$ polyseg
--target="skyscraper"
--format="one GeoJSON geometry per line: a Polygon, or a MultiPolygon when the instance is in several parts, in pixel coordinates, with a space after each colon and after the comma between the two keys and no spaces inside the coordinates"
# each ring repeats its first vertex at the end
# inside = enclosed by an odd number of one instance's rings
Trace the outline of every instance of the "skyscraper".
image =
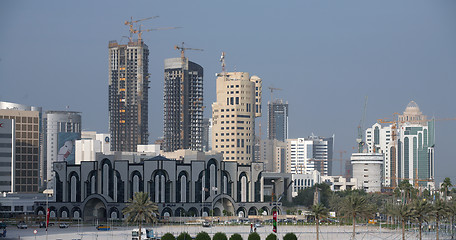
{"type": "Polygon", "coordinates": [[[241,164],[248,164],[252,162],[254,158],[255,119],[255,118],[261,116],[261,89],[262,82],[261,78],[254,76],[250,77],[249,73],[245,72],[225,72],[218,75],[216,82],[217,96],[217,101],[212,104],[212,117],[213,121],[212,136],[212,150],[223,153],[224,160],[229,161],[236,161],[241,164]]]}
{"type": "Polygon", "coordinates": [[[149,51],[147,45],[140,41],[130,42],[125,45],[121,45],[114,41],[109,41],[109,125],[111,137],[111,151],[122,151],[133,152],[137,150],[137,145],[144,144],[148,144],[148,85],[149,81],[148,64],[148,59],[149,51]]]}
{"type": "Polygon", "coordinates": [[[42,111],[41,107],[36,107],[6,102],[0,102],[0,119],[13,119],[15,123],[14,132],[15,130],[15,143],[16,147],[15,152],[15,159],[11,159],[11,163],[14,164],[12,170],[12,174],[13,187],[12,191],[17,192],[24,192],[31,193],[39,191],[40,165],[40,148],[42,145],[42,132],[41,125],[42,118],[41,111],[42,111]]]}
{"type": "Polygon", "coordinates": [[[288,137],[288,103],[286,102],[284,103],[282,99],[277,99],[276,101],[270,102],[268,104],[268,139],[276,139],[280,141],[285,142],[288,137]]]}
{"type": "Polygon", "coordinates": [[[54,172],[53,171],[53,162],[60,161],[65,161],[69,164],[75,164],[75,141],[81,139],[81,116],[79,112],[67,111],[46,111],[43,117],[43,126],[44,138],[43,157],[44,155],[42,170],[43,180],[45,181],[53,179],[54,172]]]}
{"type": "Polygon", "coordinates": [[[173,58],[165,59],[164,94],[164,138],[163,151],[170,152],[180,149],[188,149],[202,151],[203,142],[203,68],[199,65],[191,61],[185,58],[173,58]]]}
{"type": "Polygon", "coordinates": [[[388,122],[392,123],[386,126],[376,123],[370,128],[366,129],[366,141],[369,153],[381,153],[384,155],[383,174],[383,181],[384,186],[395,186],[403,180],[409,180],[411,184],[418,183],[421,185],[426,185],[433,184],[434,174],[434,164],[435,120],[428,120],[426,116],[422,114],[417,104],[412,100],[407,106],[403,114],[399,115],[397,121],[388,122]]]}
{"type": "Polygon", "coordinates": [[[298,173],[300,174],[309,173],[315,170],[319,171],[322,176],[327,176],[332,174],[333,147],[334,145],[334,136],[327,138],[311,136],[307,138],[289,139],[287,141],[287,172],[292,173],[298,173]]]}

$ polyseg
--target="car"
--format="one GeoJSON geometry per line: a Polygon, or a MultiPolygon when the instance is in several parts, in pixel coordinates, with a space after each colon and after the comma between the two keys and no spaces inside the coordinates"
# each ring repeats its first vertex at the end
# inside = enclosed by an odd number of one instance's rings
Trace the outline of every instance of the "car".
{"type": "Polygon", "coordinates": [[[46,228],[46,222],[43,221],[39,223],[39,227],[42,228],[46,228]]]}
{"type": "Polygon", "coordinates": [[[59,226],[59,228],[68,228],[69,226],[69,224],[67,223],[60,223],[59,226]]]}
{"type": "Polygon", "coordinates": [[[20,229],[27,229],[28,226],[27,225],[25,222],[20,222],[17,224],[17,228],[20,229]]]}
{"type": "Polygon", "coordinates": [[[96,228],[97,230],[102,231],[109,231],[110,229],[110,227],[106,225],[98,225],[96,228]]]}
{"type": "Polygon", "coordinates": [[[202,223],[202,227],[211,227],[211,226],[210,222],[207,221],[202,223]]]}
{"type": "Polygon", "coordinates": [[[257,228],[263,227],[264,226],[260,224],[262,223],[255,223],[254,227],[257,228]]]}

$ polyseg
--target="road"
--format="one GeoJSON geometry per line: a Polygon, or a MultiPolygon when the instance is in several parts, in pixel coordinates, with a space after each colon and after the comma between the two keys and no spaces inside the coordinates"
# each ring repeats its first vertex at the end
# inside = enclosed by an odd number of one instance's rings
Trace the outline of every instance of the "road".
{"type": "MultiPolygon", "coordinates": [[[[71,240],[75,239],[88,240],[131,240],[131,230],[135,227],[115,227],[110,231],[97,231],[94,226],[78,227],[72,224],[69,228],[61,229],[56,226],[49,228],[48,235],[48,240],[71,240]]],[[[187,225],[163,225],[165,226],[154,227],[155,232],[160,236],[168,232],[172,233],[177,237],[178,234],[184,231],[188,232],[193,237],[201,231],[205,231],[211,235],[217,232],[223,232],[227,234],[228,238],[234,233],[239,233],[246,240],[250,230],[250,225],[220,226],[205,228],[201,226],[187,225]]],[[[401,234],[400,230],[379,229],[378,227],[374,227],[358,226],[356,239],[371,239],[375,240],[394,239],[401,239],[401,234]]],[[[352,227],[348,226],[322,225],[320,228],[320,239],[325,240],[340,240],[351,239],[352,227]]],[[[27,229],[18,229],[14,227],[8,227],[7,236],[9,239],[40,240],[46,240],[46,232],[44,229],[30,227],[27,229]],[[34,230],[37,230],[37,235],[34,234],[34,230]]],[[[314,225],[303,226],[301,225],[289,225],[287,226],[279,226],[278,231],[279,239],[288,232],[294,232],[298,237],[298,239],[315,239],[316,235],[314,225]]],[[[272,226],[266,226],[256,229],[263,240],[272,232],[272,226]]],[[[406,237],[408,239],[417,239],[417,233],[413,231],[409,231],[406,237]]],[[[423,239],[435,239],[435,233],[424,233],[423,239]]],[[[444,235],[441,239],[445,239],[444,235]]]]}

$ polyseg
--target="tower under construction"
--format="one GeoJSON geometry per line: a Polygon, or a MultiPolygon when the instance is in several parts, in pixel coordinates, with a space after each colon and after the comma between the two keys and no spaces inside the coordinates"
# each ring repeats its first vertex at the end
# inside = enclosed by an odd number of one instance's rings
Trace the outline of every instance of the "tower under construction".
{"type": "Polygon", "coordinates": [[[149,51],[147,45],[140,39],[136,41],[131,41],[127,44],[123,45],[119,44],[115,41],[109,41],[109,125],[111,137],[111,151],[123,151],[132,152],[137,151],[137,145],[148,144],[148,85],[149,81],[148,64],[148,59],[149,51]]]}
{"type": "Polygon", "coordinates": [[[165,59],[164,76],[164,137],[163,150],[169,152],[181,149],[202,150],[203,120],[203,68],[199,65],[182,56],[181,58],[173,58],[165,59]]]}

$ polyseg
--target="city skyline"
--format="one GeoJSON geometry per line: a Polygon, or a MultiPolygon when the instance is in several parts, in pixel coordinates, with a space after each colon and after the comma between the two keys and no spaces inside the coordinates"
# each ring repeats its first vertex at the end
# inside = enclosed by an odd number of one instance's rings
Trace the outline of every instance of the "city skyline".
{"type": "MultiPolygon", "coordinates": [[[[204,103],[206,117],[210,116],[210,106],[215,100],[215,73],[220,72],[219,54],[223,51],[227,52],[227,70],[254,72],[262,77],[264,86],[281,87],[283,91],[274,92],[274,97],[287,99],[291,109],[289,117],[289,137],[308,136],[313,132],[324,137],[335,133],[335,159],[339,156],[338,151],[345,150],[344,159],[348,159],[356,143],[356,128],[361,118],[364,96],[369,96],[364,130],[381,118],[392,118],[394,112],[401,112],[412,99],[430,116],[439,119],[455,117],[452,91],[455,87],[456,66],[456,32],[454,28],[456,3],[450,2],[427,2],[415,1],[372,3],[356,2],[334,3],[307,2],[278,5],[247,3],[224,4],[209,2],[198,4],[185,3],[180,6],[170,3],[138,3],[143,7],[127,6],[121,11],[112,7],[112,11],[101,18],[99,14],[108,5],[100,3],[21,2],[17,3],[1,2],[1,33],[4,38],[0,39],[0,77],[5,91],[0,91],[0,100],[28,105],[36,105],[48,110],[63,110],[69,105],[70,110],[82,112],[85,130],[108,132],[108,120],[106,83],[108,78],[106,42],[113,39],[121,40],[123,35],[128,35],[128,28],[122,24],[132,16],[137,19],[157,15],[161,18],[143,24],[149,26],[182,26],[182,29],[144,34],[145,43],[150,47],[149,129],[151,142],[163,135],[163,122],[155,116],[162,114],[163,59],[178,56],[172,47],[183,40],[190,46],[206,49],[202,54],[190,53],[188,57],[205,68],[206,74],[204,103]],[[198,12],[202,17],[193,17],[186,12],[198,12]],[[237,19],[231,18],[233,11],[238,15],[237,19]],[[237,34],[232,34],[230,28],[236,28],[237,34]],[[51,44],[52,48],[41,47],[51,44]],[[86,69],[81,72],[74,69],[86,69]]],[[[447,166],[452,163],[453,134],[456,129],[456,121],[436,121],[436,181],[448,176],[455,180],[456,176],[447,166]]],[[[266,127],[267,120],[264,116],[258,120],[266,127]]],[[[264,91],[264,107],[270,92],[264,91]]],[[[263,126],[263,138],[267,134],[263,126]]]]}

